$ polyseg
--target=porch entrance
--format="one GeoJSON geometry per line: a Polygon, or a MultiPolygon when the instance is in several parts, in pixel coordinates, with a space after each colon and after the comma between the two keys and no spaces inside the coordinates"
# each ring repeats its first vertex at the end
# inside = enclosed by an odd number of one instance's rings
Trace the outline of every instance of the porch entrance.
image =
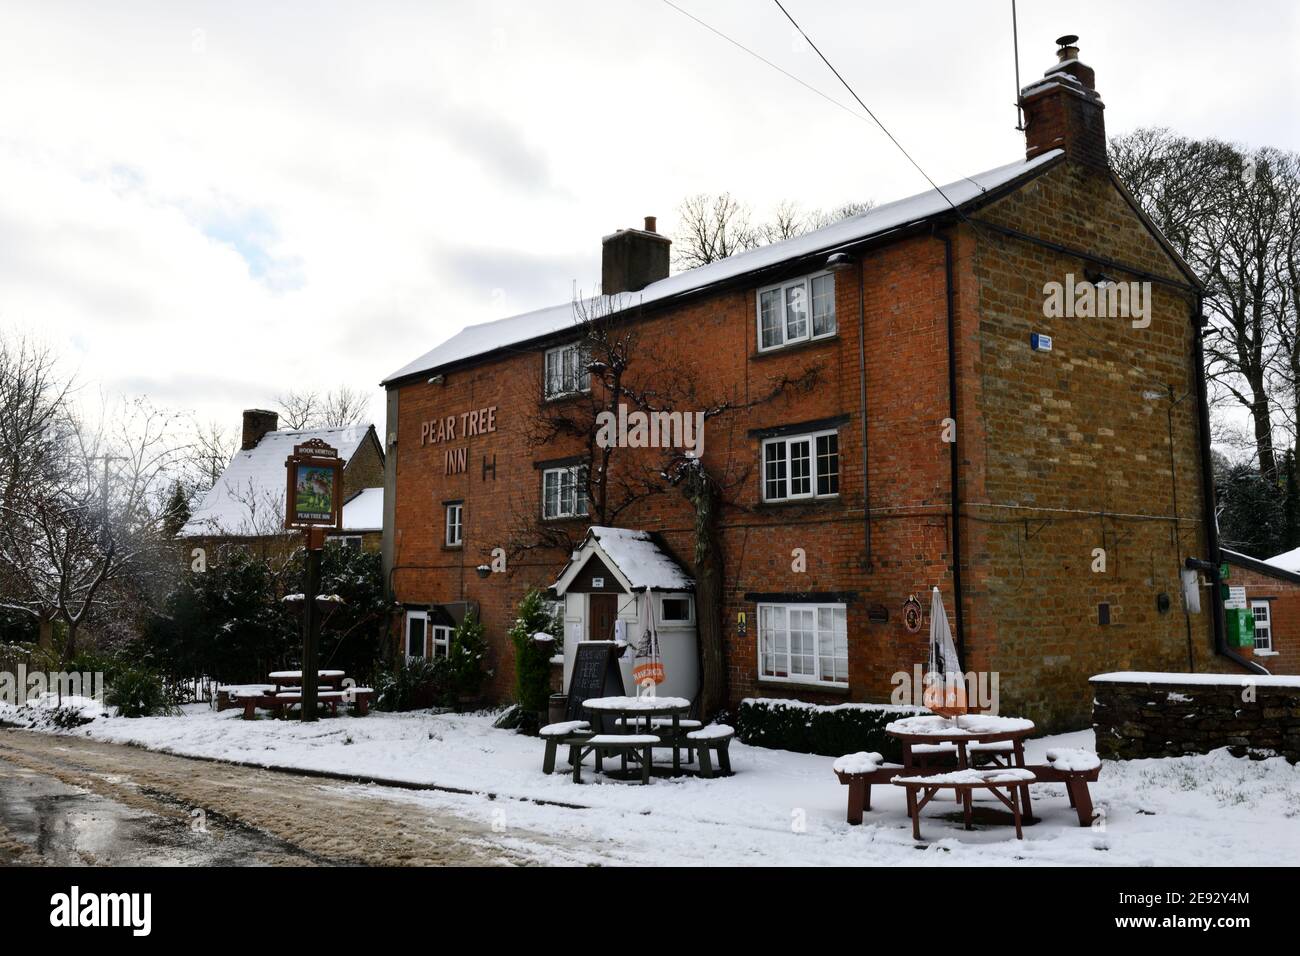
{"type": "Polygon", "coordinates": [[[588,595],[589,603],[587,620],[588,626],[588,640],[599,641],[609,641],[614,639],[614,624],[617,617],[620,594],[592,593],[588,595]]]}

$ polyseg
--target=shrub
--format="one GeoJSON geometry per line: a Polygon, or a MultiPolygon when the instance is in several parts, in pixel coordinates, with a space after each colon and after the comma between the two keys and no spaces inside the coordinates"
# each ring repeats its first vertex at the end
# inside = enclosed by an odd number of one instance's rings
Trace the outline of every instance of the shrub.
{"type": "Polygon", "coordinates": [[[514,695],[524,714],[535,714],[547,708],[550,694],[551,659],[559,640],[547,644],[534,640],[533,634],[542,632],[558,639],[561,623],[547,609],[543,592],[537,589],[530,589],[525,595],[518,608],[516,619],[509,632],[515,655],[515,678],[514,695]]]}
{"type": "Polygon", "coordinates": [[[116,707],[120,716],[131,718],[156,715],[169,715],[177,713],[167,694],[161,677],[152,671],[136,668],[120,668],[113,674],[106,696],[106,702],[116,707]]]}
{"type": "Polygon", "coordinates": [[[900,718],[929,712],[922,708],[854,703],[834,705],[816,705],[796,700],[753,698],[742,701],[735,715],[737,736],[746,744],[835,757],[860,751],[878,751],[891,762],[901,761],[901,746],[898,740],[884,731],[885,725],[900,718]]]}
{"type": "Polygon", "coordinates": [[[480,694],[484,682],[491,673],[486,667],[487,646],[484,627],[472,611],[457,626],[452,633],[447,661],[450,677],[449,692],[457,698],[475,698],[480,694]]]}
{"type": "Polygon", "coordinates": [[[375,683],[375,706],[378,710],[390,712],[403,712],[431,707],[444,701],[448,695],[449,681],[448,661],[442,658],[434,659],[416,658],[401,662],[391,669],[380,673],[375,683]]]}

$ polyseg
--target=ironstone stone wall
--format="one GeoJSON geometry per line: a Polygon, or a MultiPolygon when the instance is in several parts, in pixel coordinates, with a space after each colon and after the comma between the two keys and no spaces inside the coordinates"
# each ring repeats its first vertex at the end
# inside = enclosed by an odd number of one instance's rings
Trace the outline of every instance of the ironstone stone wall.
{"type": "Polygon", "coordinates": [[[1225,746],[1237,756],[1283,756],[1293,764],[1300,760],[1300,679],[1281,677],[1226,676],[1210,682],[1209,675],[1145,674],[1107,674],[1092,678],[1093,716],[1097,753],[1104,758],[1127,759],[1203,754],[1225,746]]]}

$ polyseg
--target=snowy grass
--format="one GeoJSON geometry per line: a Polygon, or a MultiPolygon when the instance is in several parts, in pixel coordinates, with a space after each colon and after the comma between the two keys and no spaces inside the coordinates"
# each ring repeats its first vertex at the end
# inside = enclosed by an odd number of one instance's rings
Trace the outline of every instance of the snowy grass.
{"type": "MultiPolygon", "coordinates": [[[[923,845],[913,843],[901,788],[874,787],[872,808],[861,827],[850,827],[844,820],[847,791],[832,774],[833,758],[731,744],[734,777],[709,780],[692,777],[656,779],[647,787],[601,778],[587,765],[580,787],[566,774],[541,775],[542,741],[491,727],[493,714],[410,713],[324,719],[314,724],[272,720],[243,721],[238,711],[215,712],[193,704],[180,717],[100,718],[78,729],[38,728],[172,752],[257,765],[328,771],[470,791],[403,791],[367,785],[349,785],[358,792],[468,816],[504,832],[539,861],[563,864],[916,865],[1256,865],[1300,862],[1300,769],[1277,757],[1256,761],[1231,757],[1225,750],[1202,756],[1103,763],[1100,781],[1091,788],[1099,816],[1096,826],[1081,829],[1060,785],[1040,784],[1031,788],[1038,821],[1017,842],[1007,813],[989,797],[977,800],[978,829],[964,831],[952,797],[937,797],[922,817],[923,845]]],[[[1045,762],[1045,750],[1056,747],[1094,748],[1091,730],[1031,740],[1027,746],[1030,763],[1045,762]]]]}

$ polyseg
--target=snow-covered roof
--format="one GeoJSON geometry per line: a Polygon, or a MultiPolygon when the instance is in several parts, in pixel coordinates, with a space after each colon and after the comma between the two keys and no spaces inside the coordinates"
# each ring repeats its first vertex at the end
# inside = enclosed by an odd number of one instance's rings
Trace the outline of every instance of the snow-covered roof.
{"type": "MultiPolygon", "coordinates": [[[[293,452],[294,446],[316,438],[335,448],[346,463],[369,434],[370,426],[359,426],[305,430],[280,430],[266,433],[253,448],[237,452],[219,479],[179,532],[179,536],[228,535],[261,535],[283,532],[286,479],[285,461],[293,452]]],[[[382,504],[381,519],[377,527],[382,527],[382,504]]]]}
{"type": "Polygon", "coordinates": [[[684,591],[694,589],[694,581],[674,559],[660,548],[648,531],[594,526],[589,529],[586,537],[557,579],[555,586],[557,593],[563,594],[582,567],[590,554],[599,552],[622,585],[630,591],[653,590],[684,591]]]}
{"type": "Polygon", "coordinates": [[[1274,566],[1280,569],[1294,573],[1300,573],[1300,547],[1292,550],[1281,553],[1265,560],[1264,563],[1274,566]]]}
{"type": "Polygon", "coordinates": [[[382,487],[365,488],[358,494],[344,503],[342,511],[342,530],[353,532],[381,531],[383,527],[383,513],[384,491],[382,487]]]}
{"type": "MultiPolygon", "coordinates": [[[[594,297],[586,301],[587,314],[598,314],[653,303],[806,256],[832,252],[841,247],[923,221],[950,209],[949,200],[959,206],[1012,182],[1062,155],[1059,149],[955,181],[938,190],[932,190],[876,207],[797,237],[730,256],[725,259],[667,277],[645,287],[640,292],[594,297]]],[[[575,324],[573,302],[566,303],[465,328],[428,352],[386,377],[387,383],[561,331],[575,324]]]]}

